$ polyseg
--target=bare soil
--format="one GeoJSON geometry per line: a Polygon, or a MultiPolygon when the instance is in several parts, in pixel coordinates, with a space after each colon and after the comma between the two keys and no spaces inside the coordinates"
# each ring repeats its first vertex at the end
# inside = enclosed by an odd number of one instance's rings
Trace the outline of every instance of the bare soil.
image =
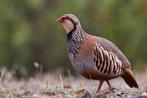
{"type": "Polygon", "coordinates": [[[34,77],[28,79],[24,79],[18,80],[14,78],[9,74],[4,77],[0,84],[0,98],[115,98],[113,97],[118,98],[139,98],[137,97],[146,98],[147,96],[147,72],[143,72],[145,73],[136,73],[135,76],[140,88],[139,89],[133,88],[129,88],[123,80],[124,79],[119,78],[112,80],[110,80],[110,82],[112,85],[112,86],[116,88],[114,91],[109,91],[106,83],[104,83],[100,92],[99,93],[95,93],[96,89],[96,85],[98,84],[98,81],[90,80],[84,78],[80,76],[78,77],[71,76],[65,77],[63,75],[59,74],[52,74],[50,73],[42,75],[43,74],[39,74],[34,77]]]}

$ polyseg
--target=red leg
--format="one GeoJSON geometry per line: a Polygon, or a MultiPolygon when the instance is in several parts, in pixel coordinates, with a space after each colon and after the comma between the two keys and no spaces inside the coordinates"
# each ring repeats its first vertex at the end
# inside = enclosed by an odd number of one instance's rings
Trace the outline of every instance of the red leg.
{"type": "Polygon", "coordinates": [[[111,91],[112,91],[116,88],[113,88],[108,80],[106,80],[107,83],[109,87],[110,92],[111,91]]]}
{"type": "Polygon", "coordinates": [[[99,86],[98,84],[96,92],[98,93],[100,90],[104,81],[102,80],[100,80],[99,82],[99,86]]]}

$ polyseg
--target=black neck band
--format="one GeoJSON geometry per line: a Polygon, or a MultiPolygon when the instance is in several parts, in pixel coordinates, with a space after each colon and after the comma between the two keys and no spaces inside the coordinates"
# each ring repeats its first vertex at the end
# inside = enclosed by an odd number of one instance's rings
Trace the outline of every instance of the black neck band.
{"type": "Polygon", "coordinates": [[[74,28],[69,32],[68,32],[67,36],[68,42],[72,37],[73,32],[77,29],[76,28],[77,23],[75,23],[75,22],[71,20],[72,24],[73,22],[74,28]]]}

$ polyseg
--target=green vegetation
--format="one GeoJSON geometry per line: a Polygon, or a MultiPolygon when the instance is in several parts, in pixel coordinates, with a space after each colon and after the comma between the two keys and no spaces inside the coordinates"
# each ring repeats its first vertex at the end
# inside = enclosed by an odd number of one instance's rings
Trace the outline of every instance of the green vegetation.
{"type": "Polygon", "coordinates": [[[1,0],[0,3],[0,67],[6,66],[10,70],[14,70],[17,76],[22,76],[26,77],[39,71],[34,65],[34,62],[38,62],[43,70],[44,72],[49,70],[50,71],[57,69],[64,69],[67,74],[72,68],[67,56],[66,49],[66,34],[62,26],[55,21],[58,17],[66,13],[71,13],[75,14],[79,18],[84,29],[88,32],[92,32],[92,34],[101,36],[106,38],[110,40],[116,44],[124,53],[132,63],[132,67],[136,69],[143,70],[147,63],[147,43],[146,45],[147,37],[147,4],[147,0],[86,0],[1,0]]]}

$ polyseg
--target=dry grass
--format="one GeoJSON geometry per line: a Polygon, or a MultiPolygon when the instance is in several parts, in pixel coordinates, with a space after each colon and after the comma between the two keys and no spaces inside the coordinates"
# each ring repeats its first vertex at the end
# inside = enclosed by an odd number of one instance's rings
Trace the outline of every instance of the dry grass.
{"type": "Polygon", "coordinates": [[[147,72],[143,72],[145,73],[139,73],[135,74],[135,76],[138,81],[140,88],[141,89],[129,88],[121,78],[115,79],[110,81],[111,83],[116,89],[114,92],[110,92],[108,91],[106,83],[104,83],[100,92],[99,93],[95,93],[96,86],[98,82],[99,81],[88,80],[82,77],[75,77],[71,76],[67,77],[63,77],[62,75],[58,74],[54,74],[36,75],[36,77],[30,78],[26,80],[17,80],[15,79],[9,74],[5,76],[3,76],[3,81],[1,81],[0,88],[0,98],[6,97],[9,98],[17,98],[15,97],[22,98],[49,98],[47,97],[56,98],[86,98],[109,97],[129,97],[131,98],[135,96],[146,96],[147,98],[147,72]]]}

